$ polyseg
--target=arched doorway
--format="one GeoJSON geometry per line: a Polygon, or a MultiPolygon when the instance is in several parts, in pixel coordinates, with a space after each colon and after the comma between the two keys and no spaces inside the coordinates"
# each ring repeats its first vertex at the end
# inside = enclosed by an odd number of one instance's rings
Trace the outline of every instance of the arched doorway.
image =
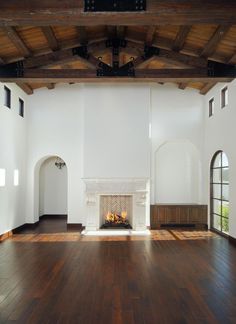
{"type": "Polygon", "coordinates": [[[211,218],[211,228],[221,233],[228,235],[229,231],[229,164],[227,156],[223,151],[219,151],[214,154],[211,163],[210,191],[210,196],[211,204],[210,208],[211,218]]]}
{"type": "Polygon", "coordinates": [[[44,160],[39,170],[39,216],[43,216],[45,215],[53,217],[54,216],[67,216],[67,168],[66,164],[62,158],[55,156],[51,156],[44,160]]]}

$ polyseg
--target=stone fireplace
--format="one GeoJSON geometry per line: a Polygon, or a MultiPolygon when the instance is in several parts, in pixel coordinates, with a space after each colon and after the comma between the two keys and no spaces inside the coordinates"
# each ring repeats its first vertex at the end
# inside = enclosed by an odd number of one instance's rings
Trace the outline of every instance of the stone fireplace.
{"type": "Polygon", "coordinates": [[[149,215],[149,179],[84,179],[85,185],[85,202],[86,230],[99,230],[101,227],[105,229],[104,224],[107,224],[107,228],[131,228],[134,230],[146,230],[146,223],[147,215],[149,215]],[[131,226],[124,226],[128,224],[131,226]]]}

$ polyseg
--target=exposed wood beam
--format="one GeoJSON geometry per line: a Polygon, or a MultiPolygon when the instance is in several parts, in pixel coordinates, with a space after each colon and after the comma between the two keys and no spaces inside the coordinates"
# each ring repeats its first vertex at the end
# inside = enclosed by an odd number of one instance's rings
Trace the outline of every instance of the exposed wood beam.
{"type": "Polygon", "coordinates": [[[0,81],[5,82],[41,82],[45,83],[68,82],[96,82],[125,81],[123,82],[130,81],[165,82],[230,82],[234,78],[227,76],[213,77],[209,77],[207,69],[203,69],[197,68],[199,69],[136,69],[135,73],[135,77],[97,77],[96,70],[88,69],[25,69],[22,77],[7,76],[0,71],[0,81]]]}
{"type": "Polygon", "coordinates": [[[188,35],[190,31],[192,26],[190,25],[186,25],[188,26],[181,26],[180,25],[179,30],[174,41],[174,43],[172,49],[175,51],[181,51],[184,46],[184,44],[188,35]]]}
{"type": "Polygon", "coordinates": [[[117,30],[116,26],[106,26],[106,30],[107,36],[109,39],[112,39],[117,37],[117,30]]]}
{"type": "Polygon", "coordinates": [[[27,57],[31,55],[31,53],[30,51],[24,42],[21,38],[16,31],[17,30],[13,27],[5,26],[7,27],[2,27],[2,29],[5,33],[6,35],[11,41],[14,45],[21,53],[24,57],[27,57]]]}
{"type": "Polygon", "coordinates": [[[124,39],[126,35],[126,29],[128,29],[124,26],[117,26],[117,30],[116,34],[117,32],[117,37],[121,39],[124,39]]]}
{"type": "Polygon", "coordinates": [[[54,83],[50,83],[45,86],[50,90],[54,89],[55,88],[55,84],[54,83]]]}
{"type": "Polygon", "coordinates": [[[50,48],[51,48],[51,50],[55,51],[59,49],[59,45],[54,33],[52,27],[48,26],[45,26],[41,27],[43,33],[45,37],[46,38],[50,48]]]}
{"type": "Polygon", "coordinates": [[[222,3],[218,0],[201,1],[197,0],[147,0],[147,12],[139,12],[109,13],[105,12],[95,13],[84,12],[83,4],[84,0],[69,0],[65,1],[51,0],[35,0],[27,1],[12,0],[8,1],[1,1],[0,6],[0,25],[5,26],[29,25],[34,26],[69,25],[74,26],[78,24],[90,26],[95,25],[163,25],[171,24],[176,25],[211,24],[236,24],[236,4],[235,0],[229,0],[222,3]]]}
{"type": "Polygon", "coordinates": [[[86,45],[88,42],[88,37],[86,29],[84,26],[77,26],[78,36],[79,41],[81,45],[86,45]]]}
{"type": "Polygon", "coordinates": [[[33,94],[33,89],[26,83],[16,82],[17,86],[21,88],[25,93],[29,95],[33,94]]]}
{"type": "Polygon", "coordinates": [[[156,30],[157,30],[157,27],[155,26],[152,26],[148,27],[148,28],[146,36],[145,43],[150,46],[151,44],[152,46],[153,42],[156,30]]]}
{"type": "Polygon", "coordinates": [[[225,36],[229,30],[231,26],[229,25],[221,25],[217,27],[214,33],[208,42],[205,46],[201,54],[201,56],[208,58],[209,57],[214,53],[219,43],[225,36]]]}
{"type": "Polygon", "coordinates": [[[178,88],[182,90],[185,90],[188,85],[188,83],[179,83],[178,88]]]}
{"type": "Polygon", "coordinates": [[[6,63],[0,56],[0,65],[2,65],[6,64],[6,63]]]}
{"type": "Polygon", "coordinates": [[[200,94],[204,95],[208,93],[207,92],[211,90],[217,83],[218,82],[207,82],[209,83],[205,83],[204,85],[200,90],[200,94]]]}

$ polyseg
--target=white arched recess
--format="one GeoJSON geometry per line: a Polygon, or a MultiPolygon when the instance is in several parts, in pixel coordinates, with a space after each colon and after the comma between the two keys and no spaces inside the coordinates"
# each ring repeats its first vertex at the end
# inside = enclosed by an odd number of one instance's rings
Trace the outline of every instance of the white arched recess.
{"type": "Polygon", "coordinates": [[[155,170],[154,174],[155,188],[155,203],[200,203],[201,197],[201,164],[199,151],[197,149],[190,141],[186,140],[167,141],[157,149],[155,153],[155,170]]]}
{"type": "Polygon", "coordinates": [[[67,201],[68,183],[67,167],[66,163],[63,167],[59,168],[55,165],[56,160],[59,158],[54,156],[50,157],[42,163],[39,172],[39,216],[48,215],[67,215],[68,213],[67,201]]]}
{"type": "MultiPolygon", "coordinates": [[[[58,156],[62,158],[65,162],[67,167],[68,167],[66,162],[64,158],[59,155],[53,154],[51,155],[47,155],[42,158],[35,164],[34,171],[33,182],[34,194],[32,198],[33,198],[33,202],[34,218],[34,222],[38,220],[40,215],[39,206],[39,193],[40,183],[39,178],[40,174],[40,170],[42,166],[48,159],[58,156]]],[[[67,197],[68,195],[68,185],[67,186],[67,197]]],[[[66,182],[68,183],[68,181],[66,182]]]]}

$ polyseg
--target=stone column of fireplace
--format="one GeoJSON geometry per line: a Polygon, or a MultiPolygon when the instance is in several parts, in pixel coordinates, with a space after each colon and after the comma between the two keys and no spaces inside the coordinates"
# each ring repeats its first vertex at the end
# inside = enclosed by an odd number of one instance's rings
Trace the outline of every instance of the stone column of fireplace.
{"type": "Polygon", "coordinates": [[[146,230],[147,207],[149,191],[147,189],[148,179],[134,179],[130,180],[118,179],[120,180],[102,179],[84,179],[86,185],[85,194],[86,199],[85,204],[86,230],[96,230],[100,229],[101,225],[100,208],[100,196],[109,195],[127,195],[132,196],[132,219],[130,222],[132,226],[133,230],[146,230]]]}

